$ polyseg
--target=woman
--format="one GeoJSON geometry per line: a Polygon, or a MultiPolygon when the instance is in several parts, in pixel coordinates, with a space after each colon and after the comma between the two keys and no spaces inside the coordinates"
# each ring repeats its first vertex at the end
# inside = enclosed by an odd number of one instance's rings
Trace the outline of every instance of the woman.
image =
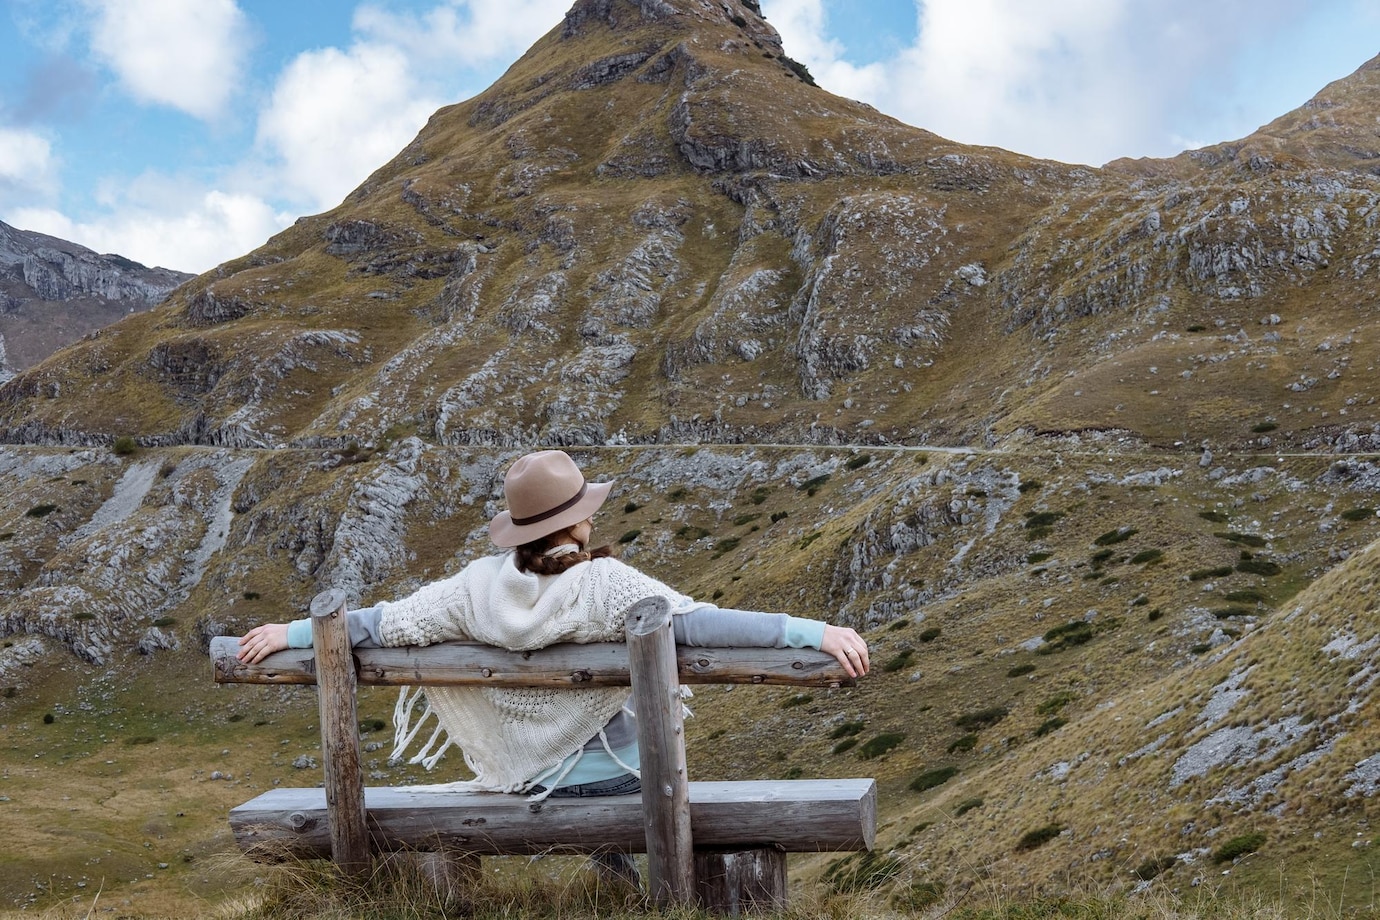
{"type": "MultiPolygon", "coordinates": [[[[867,643],[853,630],[784,615],[724,609],[697,602],[612,557],[607,546],[590,550],[593,514],[607,498],[613,483],[588,483],[572,459],[562,451],[548,449],[518,458],[505,476],[504,491],[508,507],[490,522],[492,542],[512,551],[474,561],[452,577],[426,585],[405,599],[349,613],[350,636],[356,645],[424,645],[447,640],[472,640],[520,652],[562,642],[623,641],[625,614],[635,602],[649,596],[665,597],[672,607],[675,638],[681,644],[751,647],[814,647],[833,655],[851,677],[866,674],[869,666],[867,643]]],[[[399,744],[395,756],[415,738],[422,722],[435,713],[440,724],[415,760],[431,767],[455,738],[476,779],[455,785],[460,788],[559,796],[626,794],[640,791],[636,733],[626,688],[428,688],[427,709],[415,726],[409,728],[405,693],[398,706],[399,744]]],[[[311,646],[310,621],[256,626],[240,639],[239,658],[250,664],[285,648],[311,646]]]]}

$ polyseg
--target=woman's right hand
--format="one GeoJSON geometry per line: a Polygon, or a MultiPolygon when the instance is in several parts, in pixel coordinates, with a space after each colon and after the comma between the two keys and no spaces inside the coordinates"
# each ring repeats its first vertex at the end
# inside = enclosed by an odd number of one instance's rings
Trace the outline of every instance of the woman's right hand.
{"type": "Polygon", "coordinates": [[[263,624],[252,629],[239,640],[240,649],[237,655],[238,659],[247,664],[256,663],[271,654],[288,648],[287,624],[263,624]]]}
{"type": "Polygon", "coordinates": [[[869,653],[866,641],[852,628],[825,625],[821,650],[834,656],[850,676],[856,678],[866,674],[870,668],[869,653]]]}

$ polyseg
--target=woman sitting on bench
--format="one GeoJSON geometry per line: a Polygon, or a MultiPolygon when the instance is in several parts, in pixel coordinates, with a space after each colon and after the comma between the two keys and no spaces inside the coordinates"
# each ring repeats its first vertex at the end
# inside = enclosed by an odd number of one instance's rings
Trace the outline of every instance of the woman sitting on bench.
{"type": "MultiPolygon", "coordinates": [[[[348,613],[351,641],[358,646],[420,646],[448,640],[476,641],[514,651],[531,650],[562,642],[623,642],[626,612],[639,600],[656,595],[670,602],[675,640],[683,645],[815,648],[834,656],[851,677],[868,673],[868,645],[854,630],[785,615],[726,609],[695,601],[612,557],[608,546],[589,549],[593,514],[607,498],[613,483],[588,483],[572,459],[560,450],[528,454],[516,460],[503,480],[507,508],[489,523],[492,542],[512,551],[476,560],[453,576],[424,586],[407,598],[348,613]]],[[[466,789],[533,794],[538,797],[628,794],[640,791],[636,730],[625,688],[540,688],[434,687],[426,689],[427,709],[412,725],[406,689],[397,707],[398,757],[433,713],[440,723],[414,760],[430,769],[452,743],[456,743],[476,778],[454,785],[466,789]]],[[[289,647],[311,647],[310,620],[257,626],[240,639],[238,657],[249,664],[289,647]]]]}

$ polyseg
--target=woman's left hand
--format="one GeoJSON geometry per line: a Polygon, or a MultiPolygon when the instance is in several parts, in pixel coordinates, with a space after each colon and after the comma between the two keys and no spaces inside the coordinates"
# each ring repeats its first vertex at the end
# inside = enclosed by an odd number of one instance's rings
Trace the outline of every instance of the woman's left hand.
{"type": "Polygon", "coordinates": [[[866,642],[853,628],[826,625],[821,646],[821,650],[835,657],[850,676],[855,678],[866,674],[869,669],[869,653],[866,642]]]}
{"type": "Polygon", "coordinates": [[[287,633],[287,624],[263,624],[253,628],[239,640],[239,651],[237,657],[246,664],[254,664],[271,654],[288,648],[287,633]]]}

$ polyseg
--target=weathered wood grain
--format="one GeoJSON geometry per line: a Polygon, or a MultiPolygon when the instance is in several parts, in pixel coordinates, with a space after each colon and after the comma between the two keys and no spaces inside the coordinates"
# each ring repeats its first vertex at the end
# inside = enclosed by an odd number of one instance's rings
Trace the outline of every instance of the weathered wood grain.
{"type": "Polygon", "coordinates": [[[367,831],[357,712],[356,673],[352,660],[343,593],[335,590],[317,594],[311,605],[311,621],[314,647],[317,651],[319,723],[321,727],[324,785],[329,817],[332,861],[347,875],[363,875],[369,871],[371,856],[367,831]]]}
{"type": "MultiPolygon", "coordinates": [[[[376,851],[450,849],[484,855],[531,854],[557,851],[590,853],[611,849],[642,853],[646,850],[641,795],[554,799],[532,804],[526,796],[455,791],[442,786],[366,787],[365,800],[370,838],[376,851]]],[[[876,786],[871,778],[780,781],[690,782],[688,788],[691,831],[696,847],[760,848],[793,852],[870,850],[876,837],[876,786]]],[[[230,824],[238,844],[254,858],[267,861],[288,857],[329,857],[331,850],[324,789],[278,787],[230,810],[230,824]]]]}
{"type": "MultiPolygon", "coordinates": [[[[478,643],[446,642],[427,647],[357,648],[353,650],[360,685],[505,686],[630,686],[628,650],[624,643],[561,644],[527,652],[510,652],[478,643]]],[[[730,648],[676,646],[677,680],[684,684],[759,684],[833,687],[854,686],[855,682],[830,655],[811,649],[730,648]]],[[[313,684],[316,680],[316,666],[312,649],[294,649],[278,652],[251,666],[237,660],[237,637],[216,637],[211,640],[211,655],[216,683],[313,684]]]]}
{"type": "Polygon", "coordinates": [[[692,837],[688,801],[688,775],[683,730],[683,703],[678,687],[675,648],[669,603],[662,597],[650,597],[637,602],[627,613],[626,627],[641,766],[646,848],[648,855],[649,894],[658,906],[693,905],[695,896],[692,837]]]}

